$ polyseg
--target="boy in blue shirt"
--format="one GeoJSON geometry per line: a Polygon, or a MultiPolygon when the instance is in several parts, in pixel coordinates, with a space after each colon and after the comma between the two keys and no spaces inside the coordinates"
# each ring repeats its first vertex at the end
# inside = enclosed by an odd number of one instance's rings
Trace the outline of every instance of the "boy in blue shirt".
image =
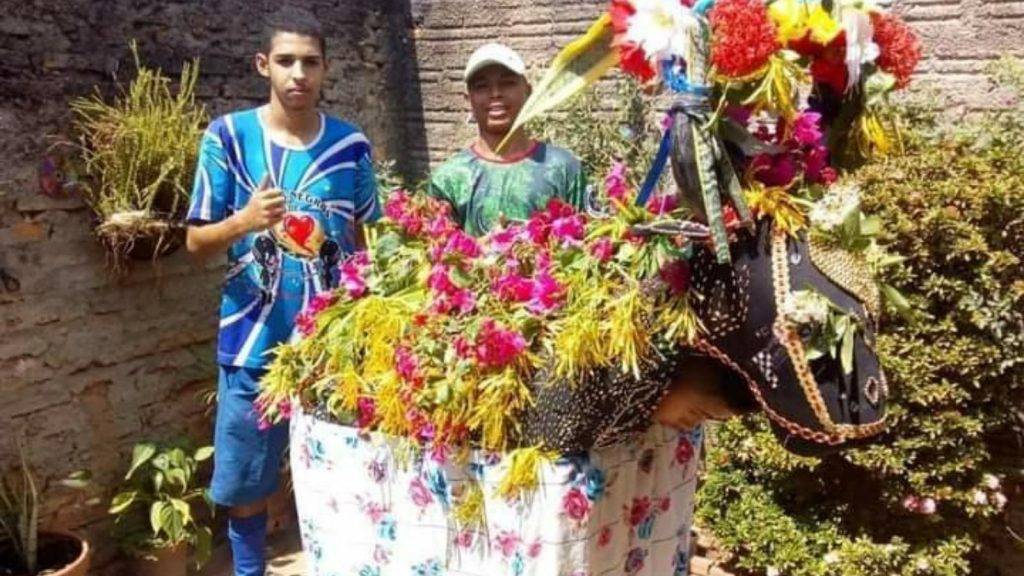
{"type": "Polygon", "coordinates": [[[380,218],[369,140],[354,126],[321,113],[317,107],[327,64],[323,34],[314,17],[298,9],[284,9],[269,19],[261,52],[256,57],[256,70],[270,82],[269,104],[229,114],[212,121],[202,139],[188,219],[187,248],[200,259],[228,252],[228,266],[221,305],[217,358],[220,367],[212,497],[216,503],[229,507],[229,533],[236,576],[263,576],[265,568],[266,499],[276,490],[282,453],[287,441],[286,425],[260,430],[253,407],[259,381],[271,359],[271,349],[296,337],[295,317],[316,294],[336,286],[338,261],[362,245],[362,224],[380,218]]]}

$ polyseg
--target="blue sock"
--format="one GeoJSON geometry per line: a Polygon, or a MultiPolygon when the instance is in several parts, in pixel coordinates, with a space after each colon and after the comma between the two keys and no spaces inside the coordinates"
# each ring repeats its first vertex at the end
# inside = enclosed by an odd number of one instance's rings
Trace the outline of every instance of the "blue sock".
{"type": "Polygon", "coordinates": [[[265,546],[268,515],[264,512],[258,515],[242,518],[229,517],[228,526],[228,537],[231,546],[235,576],[265,576],[265,546]]]}

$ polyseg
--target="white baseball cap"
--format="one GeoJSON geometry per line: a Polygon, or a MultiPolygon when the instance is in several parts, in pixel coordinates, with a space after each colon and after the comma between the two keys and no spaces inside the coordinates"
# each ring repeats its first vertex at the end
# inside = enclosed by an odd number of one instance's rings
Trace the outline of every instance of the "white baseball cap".
{"type": "Polygon", "coordinates": [[[464,72],[464,81],[468,82],[473,75],[485,67],[492,65],[500,65],[521,76],[525,75],[526,67],[522,58],[513,50],[504,44],[496,43],[488,43],[475,50],[469,59],[464,72]]]}

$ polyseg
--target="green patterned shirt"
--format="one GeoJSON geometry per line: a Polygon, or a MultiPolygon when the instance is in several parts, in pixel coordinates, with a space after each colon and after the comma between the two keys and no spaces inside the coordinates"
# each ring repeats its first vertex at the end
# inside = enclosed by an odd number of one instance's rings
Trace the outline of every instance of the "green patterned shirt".
{"type": "Polygon", "coordinates": [[[545,143],[539,143],[521,160],[506,163],[483,159],[470,149],[460,151],[433,172],[429,184],[427,193],[452,205],[456,219],[466,233],[476,236],[485,234],[503,218],[512,221],[525,221],[535,212],[544,209],[552,198],[560,198],[581,211],[587,207],[587,182],[580,161],[567,150],[545,143]]]}

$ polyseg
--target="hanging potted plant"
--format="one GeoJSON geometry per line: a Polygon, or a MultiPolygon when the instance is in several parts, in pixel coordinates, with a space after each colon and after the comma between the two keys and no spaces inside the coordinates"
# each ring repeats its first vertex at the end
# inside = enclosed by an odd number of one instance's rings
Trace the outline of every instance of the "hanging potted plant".
{"type": "Polygon", "coordinates": [[[0,576],[86,576],[89,568],[90,549],[87,541],[72,533],[63,531],[40,531],[38,524],[40,504],[40,492],[28,466],[21,443],[18,443],[19,466],[15,469],[5,471],[0,479],[0,576]]]}
{"type": "Polygon", "coordinates": [[[134,447],[132,461],[120,491],[113,497],[109,511],[115,518],[114,535],[123,551],[133,558],[133,574],[139,576],[185,576],[189,552],[193,551],[196,564],[201,566],[209,558],[212,542],[212,530],[197,518],[196,503],[205,502],[212,516],[215,508],[206,488],[196,487],[197,473],[201,464],[212,456],[214,448],[207,446],[191,451],[180,445],[162,446],[151,443],[140,443],[134,447]]]}
{"type": "Polygon", "coordinates": [[[73,125],[82,197],[96,216],[96,235],[109,250],[115,270],[123,270],[128,258],[149,259],[169,254],[181,246],[184,240],[183,218],[187,210],[197,153],[197,143],[208,120],[204,107],[195,101],[195,88],[198,77],[198,62],[184,63],[175,91],[170,80],[158,70],[143,67],[134,41],[131,45],[137,71],[136,78],[109,103],[100,93],[72,101],[73,125]]]}

